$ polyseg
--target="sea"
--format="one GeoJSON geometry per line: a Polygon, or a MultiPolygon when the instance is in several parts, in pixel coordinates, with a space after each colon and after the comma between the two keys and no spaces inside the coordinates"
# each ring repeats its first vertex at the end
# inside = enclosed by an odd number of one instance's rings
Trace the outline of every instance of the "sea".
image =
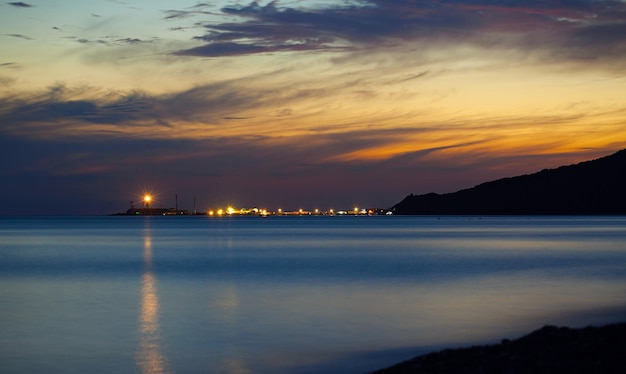
{"type": "Polygon", "coordinates": [[[495,343],[520,337],[545,325],[580,327],[626,321],[626,216],[291,216],[251,217],[164,216],[140,217],[0,217],[0,373],[214,373],[237,374],[262,373],[367,373],[422,354],[446,348],[495,343]]]}

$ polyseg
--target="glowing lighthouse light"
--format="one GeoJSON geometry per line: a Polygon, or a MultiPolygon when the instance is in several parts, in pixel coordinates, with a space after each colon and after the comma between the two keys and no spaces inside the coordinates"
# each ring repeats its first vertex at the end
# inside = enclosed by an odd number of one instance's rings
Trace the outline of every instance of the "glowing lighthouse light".
{"type": "Polygon", "coordinates": [[[144,203],[144,207],[149,208],[150,204],[150,203],[152,200],[152,196],[148,194],[146,194],[143,199],[144,203]]]}

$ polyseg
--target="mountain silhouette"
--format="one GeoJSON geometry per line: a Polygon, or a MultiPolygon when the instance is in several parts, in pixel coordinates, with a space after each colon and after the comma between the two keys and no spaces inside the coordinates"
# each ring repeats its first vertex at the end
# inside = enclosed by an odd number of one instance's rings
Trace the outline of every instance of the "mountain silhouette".
{"type": "Polygon", "coordinates": [[[598,327],[591,326],[575,329],[564,327],[546,326],[527,335],[514,340],[505,339],[499,344],[450,349],[419,356],[388,368],[377,371],[371,374],[459,373],[622,373],[626,367],[623,357],[626,340],[626,322],[598,327]]]}
{"type": "Polygon", "coordinates": [[[406,215],[605,215],[626,214],[626,149],[611,155],[597,159],[554,169],[546,169],[536,173],[491,181],[474,187],[447,194],[432,193],[421,195],[410,195],[391,208],[393,214],[406,215]]]}

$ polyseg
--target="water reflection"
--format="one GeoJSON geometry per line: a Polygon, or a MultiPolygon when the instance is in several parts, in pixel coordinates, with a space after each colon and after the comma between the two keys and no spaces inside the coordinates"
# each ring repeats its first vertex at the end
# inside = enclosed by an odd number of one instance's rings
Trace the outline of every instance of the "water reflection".
{"type": "Polygon", "coordinates": [[[232,358],[228,358],[224,359],[222,367],[224,374],[252,374],[253,372],[246,366],[244,361],[239,358],[236,357],[232,358]]]}
{"type": "Polygon", "coordinates": [[[240,351],[241,349],[237,331],[241,329],[239,317],[240,307],[239,291],[237,287],[234,283],[228,282],[221,287],[221,292],[217,293],[212,299],[209,305],[211,314],[210,318],[220,323],[224,328],[224,334],[220,334],[224,340],[222,344],[228,352],[220,361],[218,373],[229,374],[249,374],[253,373],[244,358],[244,356],[240,351]]]}
{"type": "Polygon", "coordinates": [[[152,374],[165,373],[166,362],[161,352],[160,337],[159,312],[159,303],[156,278],[153,272],[152,265],[152,244],[151,229],[149,225],[149,221],[146,221],[146,226],[144,229],[144,246],[143,255],[144,269],[142,277],[141,300],[141,308],[139,322],[139,331],[140,345],[137,357],[137,364],[140,368],[143,374],[152,374]]]}

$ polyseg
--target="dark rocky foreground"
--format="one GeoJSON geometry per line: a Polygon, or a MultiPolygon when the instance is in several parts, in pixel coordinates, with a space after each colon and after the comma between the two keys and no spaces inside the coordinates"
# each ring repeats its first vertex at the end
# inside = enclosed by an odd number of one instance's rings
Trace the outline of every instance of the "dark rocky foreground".
{"type": "Polygon", "coordinates": [[[626,373],[626,322],[602,327],[589,327],[578,329],[562,327],[546,326],[528,335],[512,341],[504,340],[499,344],[458,349],[449,349],[417,357],[385,369],[374,372],[373,374],[443,373],[626,373]]]}

